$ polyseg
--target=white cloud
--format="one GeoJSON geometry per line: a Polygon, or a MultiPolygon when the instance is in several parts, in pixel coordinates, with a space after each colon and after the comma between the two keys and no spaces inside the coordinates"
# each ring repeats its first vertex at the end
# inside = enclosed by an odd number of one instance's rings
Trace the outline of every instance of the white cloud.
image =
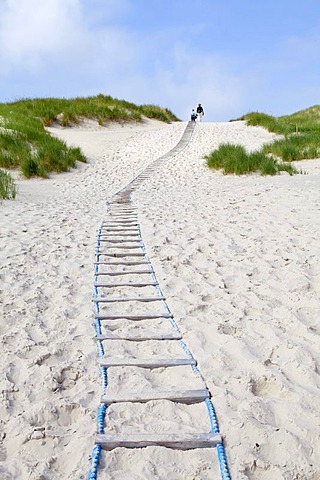
{"type": "Polygon", "coordinates": [[[158,31],[147,37],[139,32],[117,27],[116,17],[129,11],[133,3],[125,0],[91,0],[0,0],[1,15],[0,24],[0,78],[18,76],[19,91],[8,90],[4,96],[57,95],[84,95],[102,92],[140,103],[156,103],[169,108],[184,119],[189,118],[190,110],[200,101],[206,107],[206,118],[213,120],[225,119],[226,115],[232,116],[239,105],[242,94],[241,83],[225,60],[212,54],[203,54],[192,49],[192,40],[182,32],[176,37],[177,32],[158,31]],[[29,78],[24,84],[24,76],[29,78]],[[96,13],[101,11],[101,17],[96,13]]]}
{"type": "Polygon", "coordinates": [[[79,0],[2,0],[0,5],[2,10],[0,22],[0,41],[1,47],[0,56],[0,60],[5,63],[8,69],[17,66],[23,69],[38,62],[42,57],[44,58],[49,55],[62,53],[66,49],[70,48],[74,43],[78,33],[78,28],[81,23],[81,14],[79,0]]]}
{"type": "MultiPolygon", "coordinates": [[[[120,66],[132,65],[138,58],[134,37],[124,30],[118,29],[112,26],[97,25],[98,16],[96,9],[101,0],[94,0],[95,14],[89,6],[78,0],[0,0],[1,15],[0,22],[0,74],[18,72],[38,73],[56,67],[59,74],[63,68],[64,75],[68,75],[69,70],[86,73],[89,69],[96,68],[98,72],[114,73],[120,66]]],[[[117,3],[113,0],[106,0],[104,6],[109,22],[113,15],[118,15],[127,8],[127,0],[121,0],[117,3]]]]}

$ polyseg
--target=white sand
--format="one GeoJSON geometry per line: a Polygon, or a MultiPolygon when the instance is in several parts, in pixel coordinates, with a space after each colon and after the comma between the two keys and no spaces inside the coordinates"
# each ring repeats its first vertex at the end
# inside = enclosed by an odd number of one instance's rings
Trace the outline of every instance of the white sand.
{"type": "MultiPolygon", "coordinates": [[[[260,128],[246,127],[243,122],[197,125],[193,141],[183,153],[157,170],[153,177],[133,195],[148,252],[169,305],[211,391],[225,445],[233,478],[259,480],[320,480],[319,413],[319,356],[320,218],[319,212],[320,160],[299,162],[308,175],[265,177],[250,175],[242,177],[227,176],[207,170],[202,156],[223,141],[242,143],[249,149],[258,148],[273,137],[260,128]]],[[[20,180],[17,200],[1,203],[0,210],[1,299],[3,314],[1,324],[2,347],[1,364],[1,426],[0,471],[2,479],[78,479],[87,477],[88,461],[93,445],[100,391],[91,302],[96,232],[105,213],[105,201],[140,172],[149,163],[172,148],[181,137],[185,124],[166,125],[149,121],[145,125],[101,128],[88,121],[83,127],[52,130],[69,144],[80,145],[90,162],[69,173],[53,176],[48,180],[20,180]]],[[[179,452],[148,448],[142,451],[113,452],[102,456],[102,478],[122,480],[141,479],[204,480],[218,478],[215,451],[179,452]]],[[[149,405],[127,406],[125,414],[116,406],[107,410],[110,431],[129,431],[133,416],[138,419],[140,431],[155,431],[206,428],[206,413],[200,405],[180,408],[165,401],[158,410],[166,413],[166,421],[160,422],[149,405]]],[[[118,375],[110,373],[109,380],[115,391],[126,380],[133,390],[139,385],[176,387],[175,383],[186,379],[188,374],[161,371],[151,376],[147,371],[122,369],[118,375]]],[[[156,346],[150,342],[140,347],[142,355],[156,352],[156,346]]],[[[122,354],[124,346],[115,343],[112,352],[122,354]]],[[[202,387],[196,380],[191,388],[202,387]]]]}

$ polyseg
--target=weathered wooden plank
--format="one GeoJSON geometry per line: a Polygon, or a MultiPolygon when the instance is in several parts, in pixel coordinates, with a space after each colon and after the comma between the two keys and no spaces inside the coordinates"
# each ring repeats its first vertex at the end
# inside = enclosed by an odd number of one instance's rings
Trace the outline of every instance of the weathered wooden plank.
{"type": "Polygon", "coordinates": [[[95,253],[99,256],[104,256],[117,258],[124,257],[144,257],[145,255],[145,253],[123,253],[116,253],[118,252],[111,253],[99,252],[101,251],[95,253]]]}
{"type": "Polygon", "coordinates": [[[98,236],[98,238],[103,237],[109,237],[107,238],[113,237],[116,239],[120,238],[124,238],[128,237],[129,239],[132,237],[141,237],[141,235],[139,229],[131,230],[125,230],[125,234],[123,230],[115,229],[106,229],[105,231],[101,231],[98,236]]]}
{"type": "MultiPolygon", "coordinates": [[[[125,239],[114,239],[114,237],[110,238],[105,238],[99,237],[99,242],[110,243],[114,244],[133,243],[141,243],[142,241],[141,237],[139,237],[136,239],[127,238],[125,239]]],[[[115,244],[114,247],[115,249],[115,244]]]]}
{"type": "Polygon", "coordinates": [[[113,272],[99,272],[95,273],[95,276],[104,276],[102,275],[109,276],[117,276],[135,274],[150,274],[153,272],[150,270],[140,270],[138,271],[113,272]]]}
{"type": "Polygon", "coordinates": [[[151,358],[145,359],[142,358],[140,359],[130,357],[126,358],[107,357],[103,357],[99,359],[100,365],[107,367],[126,366],[132,366],[144,368],[149,368],[174,367],[188,365],[196,365],[196,360],[191,357],[178,358],[162,357],[152,356],[151,358]]]}
{"type": "Polygon", "coordinates": [[[109,221],[112,222],[136,222],[137,224],[138,220],[137,216],[125,215],[110,215],[109,217],[109,221]]]}
{"type": "Polygon", "coordinates": [[[114,266],[122,266],[120,265],[127,266],[146,265],[151,265],[149,261],[145,260],[146,261],[132,261],[114,262],[94,262],[95,265],[104,265],[109,266],[107,265],[114,266]]]}
{"type": "Polygon", "coordinates": [[[114,220],[110,221],[110,219],[108,222],[106,221],[102,223],[102,228],[110,226],[137,226],[140,225],[136,222],[131,220],[125,221],[120,221],[114,220]]]}
{"type": "Polygon", "coordinates": [[[101,313],[95,315],[95,318],[101,320],[110,320],[125,319],[138,321],[141,320],[165,318],[173,318],[172,314],[167,313],[159,314],[154,314],[136,315],[128,313],[129,314],[105,314],[101,313]]]}
{"type": "Polygon", "coordinates": [[[137,212],[138,212],[136,208],[120,206],[115,207],[114,205],[111,210],[108,212],[109,214],[116,213],[128,213],[137,214],[137,212]]]}
{"type": "Polygon", "coordinates": [[[101,302],[109,303],[118,302],[147,302],[162,301],[166,299],[164,296],[154,297],[116,297],[112,298],[108,297],[98,297],[98,296],[94,298],[94,301],[101,302]]]}
{"type": "Polygon", "coordinates": [[[118,211],[113,211],[109,212],[109,216],[121,215],[122,216],[133,216],[137,217],[137,211],[123,210],[116,210],[118,211]]]}
{"type": "Polygon", "coordinates": [[[179,403],[192,404],[201,402],[210,397],[209,391],[206,389],[201,389],[197,390],[165,391],[158,391],[140,392],[142,393],[128,391],[115,394],[110,394],[107,392],[101,396],[101,402],[110,405],[114,403],[124,403],[128,402],[133,403],[145,403],[150,401],[163,400],[167,400],[179,403]]]}
{"type": "Polygon", "coordinates": [[[179,332],[174,331],[167,333],[147,333],[149,332],[141,333],[123,333],[105,332],[104,334],[98,335],[94,338],[101,341],[106,340],[123,340],[139,342],[141,341],[158,340],[160,341],[165,340],[179,340],[183,338],[179,332]]]}
{"type": "Polygon", "coordinates": [[[123,229],[107,229],[104,233],[102,230],[98,237],[109,237],[111,236],[114,237],[133,237],[140,236],[140,233],[138,229],[133,230],[123,229]],[[122,233],[124,232],[126,232],[128,233],[122,233]],[[132,233],[129,233],[127,232],[131,232],[132,233]]]}
{"type": "Polygon", "coordinates": [[[140,249],[144,246],[142,245],[127,246],[119,245],[110,245],[106,248],[111,249],[111,248],[126,249],[140,249]]]}
{"type": "Polygon", "coordinates": [[[138,217],[139,216],[135,213],[115,212],[111,212],[108,214],[109,218],[115,219],[114,218],[129,220],[137,219],[138,217]]]}
{"type": "Polygon", "coordinates": [[[211,448],[222,442],[222,438],[220,434],[209,433],[191,434],[187,433],[155,434],[131,434],[97,435],[95,443],[106,450],[112,450],[116,448],[142,448],[150,446],[159,446],[173,449],[186,450],[204,448],[211,448]]]}
{"type": "Polygon", "coordinates": [[[95,286],[98,287],[105,287],[109,288],[118,287],[125,287],[123,286],[132,287],[141,287],[152,286],[156,286],[160,285],[156,282],[151,282],[135,283],[131,283],[127,282],[129,283],[119,283],[115,284],[113,283],[109,284],[105,284],[95,283],[95,286]]]}

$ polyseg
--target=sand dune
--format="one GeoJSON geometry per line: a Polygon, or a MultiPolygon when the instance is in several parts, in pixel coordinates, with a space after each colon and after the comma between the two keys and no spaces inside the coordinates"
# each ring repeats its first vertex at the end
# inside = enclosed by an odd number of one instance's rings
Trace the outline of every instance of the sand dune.
{"type": "MultiPolygon", "coordinates": [[[[223,141],[239,142],[252,151],[273,137],[261,128],[248,127],[242,122],[197,125],[192,142],[183,153],[161,166],[132,197],[138,209],[144,242],[169,305],[211,391],[223,435],[233,478],[260,480],[320,480],[319,419],[319,357],[320,217],[319,212],[320,160],[299,162],[308,175],[265,177],[250,175],[241,177],[227,176],[206,169],[203,156],[223,141]]],[[[180,138],[185,127],[184,123],[169,125],[148,121],[145,125],[102,128],[90,122],[72,129],[50,129],[69,144],[80,145],[90,161],[70,173],[52,176],[49,180],[18,180],[18,199],[0,205],[1,307],[3,312],[1,322],[2,352],[1,359],[0,472],[3,479],[86,479],[95,430],[95,418],[100,396],[96,347],[93,340],[92,311],[93,262],[97,229],[105,213],[105,201],[154,160],[172,148],[180,138]]],[[[212,452],[181,452],[147,449],[141,452],[113,452],[104,457],[102,467],[110,479],[210,479],[216,470],[212,452]]],[[[173,385],[164,372],[151,379],[136,369],[130,377],[132,384],[173,385]]],[[[109,413],[112,428],[127,431],[130,425],[131,411],[123,418],[114,407],[109,413]]],[[[181,413],[167,401],[167,427],[175,429],[182,423],[181,413]]],[[[185,419],[192,429],[204,418],[200,406],[190,407],[185,419]]],[[[141,429],[151,429],[152,417],[141,410],[141,429]]],[[[110,377],[110,383],[117,389],[117,378],[110,377]]]]}

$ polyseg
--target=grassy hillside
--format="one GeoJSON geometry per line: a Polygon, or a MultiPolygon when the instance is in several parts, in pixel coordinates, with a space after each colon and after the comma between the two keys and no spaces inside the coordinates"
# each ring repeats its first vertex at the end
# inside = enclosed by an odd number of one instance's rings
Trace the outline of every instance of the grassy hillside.
{"type": "Polygon", "coordinates": [[[318,105],[299,111],[293,114],[277,117],[258,112],[252,112],[244,115],[238,120],[246,120],[249,125],[259,125],[265,128],[271,132],[287,135],[291,133],[316,133],[320,134],[320,106],[318,105]]]}
{"type": "MultiPolygon", "coordinates": [[[[43,125],[49,126],[58,120],[64,127],[78,122],[83,117],[97,120],[100,125],[104,125],[111,121],[120,122],[137,121],[141,123],[143,116],[159,120],[165,122],[177,121],[178,119],[170,110],[152,105],[145,105],[139,106],[124,100],[120,100],[100,94],[94,97],[80,97],[72,99],[44,98],[46,99],[27,99],[7,104],[11,110],[13,109],[23,115],[40,119],[43,125]]],[[[0,115],[1,109],[6,106],[0,104],[0,115]]]]}
{"type": "Polygon", "coordinates": [[[243,147],[239,145],[224,144],[205,157],[209,168],[220,169],[226,174],[230,173],[239,175],[251,172],[258,172],[263,175],[273,175],[285,171],[291,175],[302,172],[296,169],[290,162],[296,160],[318,158],[320,157],[320,106],[314,106],[309,108],[295,113],[291,115],[276,117],[259,112],[252,112],[242,116],[237,120],[245,120],[249,126],[261,126],[269,131],[281,135],[281,138],[264,146],[259,152],[247,153],[243,147]]]}
{"type": "Polygon", "coordinates": [[[56,99],[52,98],[40,99],[28,99],[10,103],[0,104],[0,166],[7,169],[19,167],[26,177],[38,176],[45,177],[52,171],[61,172],[75,166],[77,161],[85,162],[85,158],[79,148],[68,148],[65,143],[53,137],[44,129],[56,122],[64,126],[76,124],[83,118],[95,119],[102,125],[106,125],[110,122],[128,122],[133,121],[142,122],[144,117],[155,119],[168,123],[179,119],[170,110],[151,105],[144,105],[140,106],[121,100],[114,99],[109,96],[99,95],[95,97],[69,99],[56,99]]]}
{"type": "Polygon", "coordinates": [[[276,157],[286,161],[290,161],[316,158],[320,157],[320,106],[314,106],[290,115],[275,117],[263,113],[255,112],[249,113],[240,118],[246,120],[248,125],[259,125],[272,132],[284,135],[283,138],[265,146],[262,151],[266,154],[272,154],[276,157]]]}

